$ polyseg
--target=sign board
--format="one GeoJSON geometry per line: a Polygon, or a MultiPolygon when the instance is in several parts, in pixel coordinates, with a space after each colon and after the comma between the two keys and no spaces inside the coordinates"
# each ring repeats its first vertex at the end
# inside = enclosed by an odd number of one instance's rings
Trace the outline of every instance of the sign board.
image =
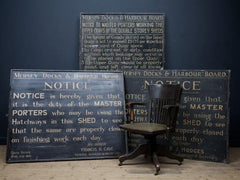
{"type": "Polygon", "coordinates": [[[80,16],[80,61],[80,69],[91,70],[118,70],[141,69],[162,69],[164,65],[164,28],[165,26],[164,21],[165,17],[164,14],[91,14],[82,13],[80,16]]]}
{"type": "Polygon", "coordinates": [[[47,161],[56,160],[87,159],[110,158],[116,158],[121,154],[125,153],[125,140],[124,133],[120,131],[119,127],[124,121],[124,115],[125,107],[124,97],[123,74],[116,72],[112,73],[98,72],[64,71],[11,70],[10,94],[7,157],[7,162],[47,161]]]}
{"type": "MultiPolygon", "coordinates": [[[[181,100],[181,105],[176,130],[172,138],[169,139],[172,145],[172,151],[186,158],[203,160],[221,162],[228,162],[228,151],[229,135],[228,131],[229,127],[229,97],[230,93],[229,88],[230,74],[230,70],[164,70],[160,71],[152,70],[139,71],[124,71],[126,92],[126,102],[147,102],[148,97],[147,85],[157,83],[181,84],[183,88],[183,92],[181,100]]],[[[147,109],[143,106],[138,106],[135,111],[135,118],[136,122],[143,122],[147,120],[147,109]]],[[[135,148],[141,141],[141,137],[132,135],[129,138],[129,144],[130,150],[135,148]]],[[[163,142],[168,142],[167,138],[159,136],[159,139],[163,142]]]]}

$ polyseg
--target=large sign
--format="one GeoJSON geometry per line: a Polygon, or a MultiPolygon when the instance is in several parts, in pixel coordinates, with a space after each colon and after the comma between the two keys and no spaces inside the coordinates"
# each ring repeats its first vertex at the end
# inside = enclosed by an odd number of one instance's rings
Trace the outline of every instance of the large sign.
{"type": "MultiPolygon", "coordinates": [[[[163,142],[170,140],[171,146],[172,151],[186,158],[222,162],[228,162],[228,149],[229,135],[228,131],[229,125],[229,97],[230,93],[229,88],[230,70],[164,70],[160,71],[148,70],[143,71],[124,71],[126,92],[126,101],[143,102],[147,102],[148,98],[147,91],[147,85],[157,83],[181,84],[183,88],[183,92],[181,100],[181,104],[176,131],[171,138],[161,137],[158,138],[163,142]]],[[[137,106],[135,112],[135,122],[142,122],[147,121],[147,109],[143,106],[137,106]]],[[[130,149],[135,149],[142,139],[132,134],[129,138],[129,145],[130,149]]]]}
{"type": "Polygon", "coordinates": [[[11,70],[11,89],[10,93],[8,138],[7,155],[7,162],[45,161],[52,160],[86,159],[109,158],[116,158],[121,154],[125,153],[125,140],[124,133],[120,131],[119,127],[124,121],[125,101],[124,103],[123,73],[116,73],[68,71],[41,71],[11,70]]]}
{"type": "Polygon", "coordinates": [[[83,12],[80,16],[80,69],[91,70],[115,70],[144,69],[162,69],[164,65],[164,14],[84,14],[83,12]]]}

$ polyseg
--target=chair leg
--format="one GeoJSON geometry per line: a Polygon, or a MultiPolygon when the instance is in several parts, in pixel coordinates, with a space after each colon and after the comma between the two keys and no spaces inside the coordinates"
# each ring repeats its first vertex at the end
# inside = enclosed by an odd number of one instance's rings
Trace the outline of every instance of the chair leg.
{"type": "Polygon", "coordinates": [[[173,154],[169,151],[167,147],[161,145],[157,145],[157,155],[161,156],[165,156],[171,159],[174,159],[179,161],[179,164],[177,165],[181,165],[184,159],[181,157],[173,154]]]}
{"type": "Polygon", "coordinates": [[[179,164],[177,165],[181,165],[184,159],[182,157],[175,155],[168,151],[167,151],[165,155],[169,158],[171,159],[175,159],[179,161],[179,164]]]}
{"type": "Polygon", "coordinates": [[[119,157],[119,166],[121,166],[123,161],[130,159],[132,159],[142,154],[145,154],[147,150],[147,146],[148,145],[145,144],[141,145],[135,150],[131,153],[123,155],[119,157]]]}
{"type": "Polygon", "coordinates": [[[153,158],[152,156],[153,160],[156,170],[155,175],[159,175],[158,174],[160,170],[160,163],[157,155],[154,151],[153,154],[153,158]]]}

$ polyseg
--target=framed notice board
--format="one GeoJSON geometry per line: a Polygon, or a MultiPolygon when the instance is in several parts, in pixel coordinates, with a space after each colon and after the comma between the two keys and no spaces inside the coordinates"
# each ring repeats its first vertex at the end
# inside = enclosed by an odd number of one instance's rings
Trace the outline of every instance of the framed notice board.
{"type": "Polygon", "coordinates": [[[141,69],[163,69],[164,65],[164,54],[165,14],[132,14],[128,13],[108,14],[94,14],[80,13],[80,46],[79,53],[80,69],[91,70],[118,70],[141,69]]]}
{"type": "Polygon", "coordinates": [[[122,124],[124,120],[124,114],[125,108],[124,95],[123,74],[118,72],[92,72],[70,71],[52,71],[30,70],[11,70],[9,113],[8,142],[7,149],[7,162],[47,161],[60,160],[83,159],[116,158],[121,154],[125,153],[125,139],[124,134],[119,128],[119,124],[122,124]]]}
{"type": "MultiPolygon", "coordinates": [[[[229,87],[230,77],[230,70],[164,70],[160,71],[152,70],[138,71],[124,71],[126,94],[126,102],[146,102],[148,99],[147,85],[157,83],[181,84],[183,88],[179,117],[177,123],[176,131],[173,136],[169,139],[159,136],[159,140],[166,143],[171,141],[172,146],[170,147],[172,151],[186,158],[203,160],[221,162],[228,162],[229,130],[229,101],[230,91],[229,87]]],[[[143,106],[137,106],[135,113],[135,120],[138,122],[143,122],[147,120],[147,108],[143,106]]],[[[135,149],[142,140],[143,139],[138,136],[131,135],[128,139],[129,150],[135,149]]]]}

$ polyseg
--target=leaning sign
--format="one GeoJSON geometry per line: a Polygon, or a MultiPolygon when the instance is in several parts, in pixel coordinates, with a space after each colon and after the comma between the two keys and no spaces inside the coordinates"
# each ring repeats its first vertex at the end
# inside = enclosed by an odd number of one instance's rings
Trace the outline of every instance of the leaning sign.
{"type": "Polygon", "coordinates": [[[124,133],[117,127],[124,122],[124,97],[123,74],[116,72],[111,73],[97,72],[64,71],[11,70],[11,89],[10,93],[8,138],[7,155],[7,162],[47,161],[56,160],[85,159],[114,158],[125,152],[125,142],[124,133]]]}
{"type": "Polygon", "coordinates": [[[137,13],[133,14],[128,13],[110,14],[91,14],[81,13],[80,18],[80,48],[79,52],[80,60],[80,69],[91,70],[115,70],[144,69],[163,69],[164,65],[164,33],[165,26],[164,21],[165,17],[164,14],[141,14],[137,13]]]}
{"type": "MultiPolygon", "coordinates": [[[[168,142],[170,139],[172,146],[172,151],[186,158],[222,162],[228,162],[228,143],[229,135],[228,131],[229,127],[229,100],[230,92],[229,88],[230,74],[230,70],[164,70],[160,71],[152,70],[139,71],[124,71],[126,92],[126,101],[143,102],[147,101],[147,85],[156,83],[181,84],[183,91],[177,127],[173,136],[168,140],[164,137],[159,137],[160,140],[168,142]]],[[[135,121],[139,122],[143,122],[147,120],[147,109],[142,106],[138,106],[135,111],[135,121]]],[[[130,149],[134,149],[141,142],[141,138],[131,135],[129,138],[129,145],[130,149]]]]}

